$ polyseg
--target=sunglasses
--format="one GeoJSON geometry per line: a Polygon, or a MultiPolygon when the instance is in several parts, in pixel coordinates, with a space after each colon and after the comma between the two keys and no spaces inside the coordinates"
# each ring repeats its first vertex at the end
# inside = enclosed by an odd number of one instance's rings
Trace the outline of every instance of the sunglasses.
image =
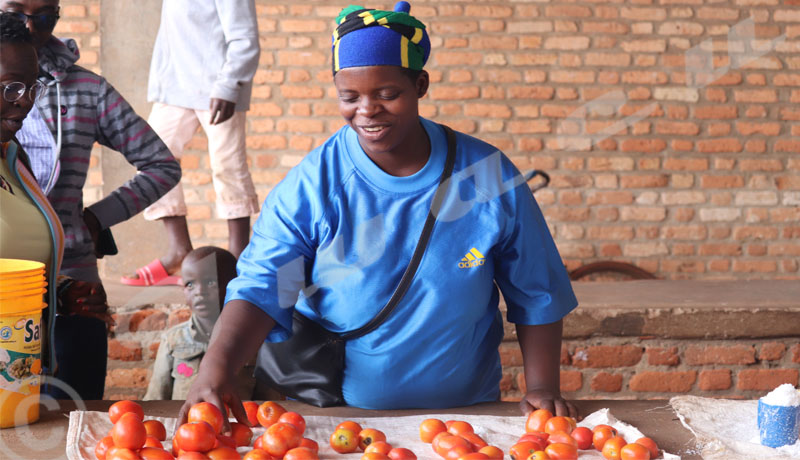
{"type": "Polygon", "coordinates": [[[11,11],[2,13],[9,15],[20,22],[27,24],[30,20],[36,29],[42,31],[49,31],[53,29],[60,17],[58,13],[59,12],[38,14],[31,15],[20,12],[11,11]]]}

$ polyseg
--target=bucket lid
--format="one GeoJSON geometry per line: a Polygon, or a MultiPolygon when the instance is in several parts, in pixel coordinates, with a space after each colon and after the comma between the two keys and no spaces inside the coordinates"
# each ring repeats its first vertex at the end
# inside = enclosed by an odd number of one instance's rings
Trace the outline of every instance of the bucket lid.
{"type": "Polygon", "coordinates": [[[40,262],[18,259],[6,259],[0,258],[0,277],[4,278],[9,277],[14,277],[24,275],[32,275],[40,272],[44,273],[44,264],[40,262]]]}

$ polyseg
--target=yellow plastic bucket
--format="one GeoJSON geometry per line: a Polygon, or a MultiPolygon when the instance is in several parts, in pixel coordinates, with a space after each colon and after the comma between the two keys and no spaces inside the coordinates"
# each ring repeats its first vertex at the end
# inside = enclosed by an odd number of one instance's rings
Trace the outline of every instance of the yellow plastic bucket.
{"type": "Polygon", "coordinates": [[[25,276],[35,275],[44,273],[44,263],[18,259],[8,259],[0,258],[0,279],[15,278],[25,276]]]}
{"type": "Polygon", "coordinates": [[[41,356],[41,336],[44,332],[41,328],[42,309],[47,306],[40,299],[37,308],[27,310],[20,308],[20,304],[5,305],[0,310],[0,428],[19,426],[36,422],[39,417],[40,374],[42,369],[41,356]]]}
{"type": "Polygon", "coordinates": [[[0,279],[0,293],[7,293],[30,289],[36,287],[42,287],[46,286],[43,275],[35,275],[37,276],[15,278],[11,279],[0,279]]]}

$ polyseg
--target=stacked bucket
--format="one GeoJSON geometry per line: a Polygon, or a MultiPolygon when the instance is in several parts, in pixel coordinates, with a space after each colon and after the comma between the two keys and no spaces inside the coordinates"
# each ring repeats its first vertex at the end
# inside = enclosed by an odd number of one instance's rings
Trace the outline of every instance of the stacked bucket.
{"type": "Polygon", "coordinates": [[[28,424],[37,421],[39,417],[39,397],[41,364],[41,348],[43,331],[41,321],[42,309],[46,307],[44,296],[46,291],[45,270],[44,264],[32,261],[0,258],[0,428],[4,428],[28,424]]]}

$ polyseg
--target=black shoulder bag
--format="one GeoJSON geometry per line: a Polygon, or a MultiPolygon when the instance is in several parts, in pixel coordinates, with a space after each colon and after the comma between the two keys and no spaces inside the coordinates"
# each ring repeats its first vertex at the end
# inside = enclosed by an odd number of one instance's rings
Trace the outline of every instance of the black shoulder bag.
{"type": "Polygon", "coordinates": [[[386,305],[369,323],[353,331],[341,334],[333,333],[295,311],[293,317],[292,336],[284,342],[263,343],[259,351],[254,374],[256,378],[286,396],[319,407],[340,406],[345,404],[341,389],[344,365],[345,342],[363,336],[377,328],[389,315],[406,293],[416,272],[432,232],[436,217],[446,194],[444,183],[451,175],[455,161],[456,140],[454,132],[448,127],[442,125],[447,135],[448,151],[444,169],[422,232],[411,259],[397,287],[386,305]]]}

